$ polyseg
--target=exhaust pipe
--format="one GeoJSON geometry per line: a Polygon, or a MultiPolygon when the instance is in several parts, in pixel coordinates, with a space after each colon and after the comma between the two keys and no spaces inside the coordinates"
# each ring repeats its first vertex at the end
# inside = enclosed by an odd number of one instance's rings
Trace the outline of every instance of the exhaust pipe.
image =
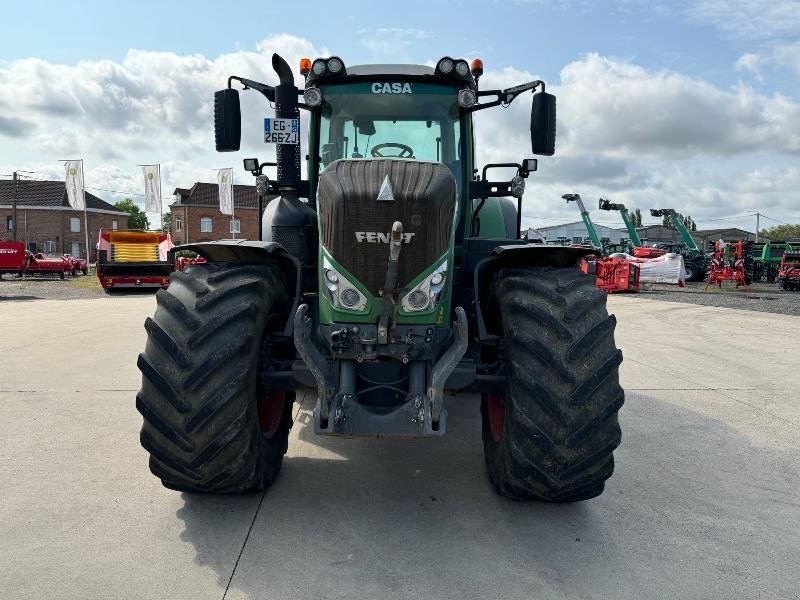
{"type": "MultiPolygon", "coordinates": [[[[282,57],[275,53],[272,58],[272,66],[279,78],[280,84],[275,87],[275,113],[277,118],[299,119],[298,96],[298,90],[295,86],[293,74],[288,64],[282,57]]],[[[277,172],[277,179],[281,197],[298,197],[301,176],[300,151],[300,145],[277,144],[276,152],[277,172]]]]}

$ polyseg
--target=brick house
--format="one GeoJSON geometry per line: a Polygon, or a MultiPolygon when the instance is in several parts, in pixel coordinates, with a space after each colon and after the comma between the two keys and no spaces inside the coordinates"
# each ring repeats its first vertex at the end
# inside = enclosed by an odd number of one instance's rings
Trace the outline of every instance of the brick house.
{"type": "MultiPolygon", "coordinates": [[[[23,241],[31,252],[42,252],[50,254],[70,254],[76,257],[85,257],[87,253],[85,247],[84,214],[83,210],[75,210],[69,205],[64,181],[18,180],[17,185],[17,222],[16,240],[23,241]]],[[[86,191],[85,196],[87,205],[86,216],[88,222],[90,261],[94,261],[96,257],[95,245],[101,229],[127,229],[128,214],[86,191]]],[[[15,231],[13,201],[15,189],[13,180],[0,180],[0,240],[13,240],[15,231]]]]}
{"type": "MultiPolygon", "coordinates": [[[[258,198],[255,186],[233,185],[234,216],[226,215],[220,212],[219,207],[218,185],[214,183],[196,182],[190,189],[176,188],[174,192],[175,200],[169,207],[171,216],[170,225],[170,233],[174,244],[178,245],[193,242],[209,241],[225,239],[240,239],[257,240],[259,223],[258,208],[258,198]]],[[[264,206],[274,197],[269,196],[264,198],[264,206]]]]}

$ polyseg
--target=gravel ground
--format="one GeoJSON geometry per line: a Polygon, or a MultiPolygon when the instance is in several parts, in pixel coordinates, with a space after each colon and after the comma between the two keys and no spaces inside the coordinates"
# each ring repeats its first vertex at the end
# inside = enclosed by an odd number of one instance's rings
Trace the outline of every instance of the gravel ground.
{"type": "Polygon", "coordinates": [[[651,299],[719,307],[731,308],[800,316],[800,292],[785,292],[779,289],[777,285],[763,284],[755,284],[751,286],[748,294],[736,290],[732,283],[725,282],[721,291],[716,288],[711,288],[707,291],[702,291],[706,283],[700,282],[686,283],[686,288],[679,288],[675,286],[657,284],[643,285],[638,297],[651,299]]]}
{"type": "MultiPolygon", "coordinates": [[[[63,281],[57,277],[41,277],[37,276],[20,279],[13,275],[5,274],[0,281],[0,302],[15,300],[19,301],[42,300],[68,300],[94,298],[106,296],[96,276],[91,272],[86,276],[80,275],[76,277],[67,276],[63,281]]],[[[153,294],[155,289],[115,291],[113,295],[122,294],[153,294]]]]}

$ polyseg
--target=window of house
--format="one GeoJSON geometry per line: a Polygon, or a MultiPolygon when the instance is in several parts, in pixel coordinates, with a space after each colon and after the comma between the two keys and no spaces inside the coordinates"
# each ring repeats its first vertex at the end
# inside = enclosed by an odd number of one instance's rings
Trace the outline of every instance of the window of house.
{"type": "Polygon", "coordinates": [[[56,253],[56,243],[53,241],[45,241],[43,245],[43,252],[46,254],[52,254],[56,253]]]}
{"type": "Polygon", "coordinates": [[[180,219],[175,219],[175,231],[178,232],[182,231],[182,220],[180,219]]]}
{"type": "Polygon", "coordinates": [[[12,216],[7,216],[6,224],[7,226],[7,230],[12,231],[14,228],[14,221],[12,216]]]}
{"type": "Polygon", "coordinates": [[[211,232],[212,230],[212,219],[207,217],[203,217],[200,222],[201,228],[201,232],[211,232]]]}
{"type": "Polygon", "coordinates": [[[118,229],[118,221],[116,220],[112,220],[112,230],[115,231],[118,229]]]}
{"type": "Polygon", "coordinates": [[[240,220],[238,219],[232,219],[230,222],[230,233],[240,233],[240,220]]]}
{"type": "Polygon", "coordinates": [[[80,232],[80,218],[76,217],[71,217],[70,220],[70,231],[73,232],[80,232]]]}
{"type": "Polygon", "coordinates": [[[582,244],[583,242],[583,237],[581,236],[576,236],[572,238],[572,243],[575,244],[582,244]]]}

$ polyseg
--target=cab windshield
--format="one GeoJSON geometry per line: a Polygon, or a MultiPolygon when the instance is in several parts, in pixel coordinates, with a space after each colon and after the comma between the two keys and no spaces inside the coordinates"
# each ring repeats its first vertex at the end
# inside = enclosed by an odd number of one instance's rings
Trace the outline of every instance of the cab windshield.
{"type": "Polygon", "coordinates": [[[321,113],[320,144],[321,170],[337,159],[380,158],[399,158],[441,162],[450,168],[459,184],[461,175],[459,115],[456,89],[446,86],[411,82],[407,83],[367,82],[326,86],[322,88],[324,100],[321,113]]]}

